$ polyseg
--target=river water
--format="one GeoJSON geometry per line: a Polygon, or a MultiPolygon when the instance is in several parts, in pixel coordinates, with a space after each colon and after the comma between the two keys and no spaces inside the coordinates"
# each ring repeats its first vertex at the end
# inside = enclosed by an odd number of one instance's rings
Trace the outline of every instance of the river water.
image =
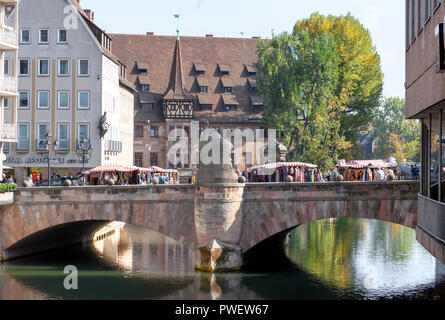
{"type": "Polygon", "coordinates": [[[194,271],[193,250],[184,247],[174,241],[154,232],[129,225],[123,225],[111,235],[92,244],[74,247],[8,262],[0,266],[0,299],[185,299],[189,300],[204,299],[352,299],[445,299],[445,267],[416,242],[413,230],[394,224],[373,220],[344,218],[314,222],[298,227],[289,236],[286,253],[293,264],[284,270],[255,272],[251,271],[211,275],[194,271]],[[63,285],[66,276],[63,272],[64,266],[74,265],[78,271],[78,290],[66,290],[63,285]]]}

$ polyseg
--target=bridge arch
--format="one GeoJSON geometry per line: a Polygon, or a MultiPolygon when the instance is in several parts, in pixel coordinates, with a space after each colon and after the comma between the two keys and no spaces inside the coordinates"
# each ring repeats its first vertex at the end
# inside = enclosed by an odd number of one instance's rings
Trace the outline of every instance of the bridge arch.
{"type": "Polygon", "coordinates": [[[267,185],[246,186],[242,208],[243,225],[240,245],[245,253],[256,245],[269,238],[300,225],[313,221],[335,218],[351,217],[381,220],[394,223],[415,229],[417,225],[417,197],[418,183],[334,183],[298,185],[287,184],[280,187],[267,185]]]}
{"type": "Polygon", "coordinates": [[[71,188],[43,188],[21,189],[16,192],[14,204],[5,206],[2,210],[0,222],[0,248],[4,251],[20,241],[34,234],[60,225],[85,222],[118,221],[146,228],[164,235],[190,247],[196,246],[196,234],[194,225],[193,196],[193,189],[178,186],[174,188],[130,187],[109,188],[105,187],[71,188]]]}

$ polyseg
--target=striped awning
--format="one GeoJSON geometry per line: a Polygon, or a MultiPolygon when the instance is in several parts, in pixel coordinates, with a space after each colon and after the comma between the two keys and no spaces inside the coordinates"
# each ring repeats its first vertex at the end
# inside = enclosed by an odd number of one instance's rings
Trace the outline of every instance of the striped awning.
{"type": "Polygon", "coordinates": [[[335,165],[338,167],[341,167],[357,169],[370,168],[390,168],[396,166],[395,164],[382,160],[378,159],[380,160],[354,160],[349,162],[345,164],[344,163],[335,165]]]}
{"type": "Polygon", "coordinates": [[[84,172],[82,172],[82,174],[87,175],[95,173],[99,173],[116,172],[122,172],[126,173],[136,171],[138,168],[134,166],[99,166],[97,167],[92,169],[84,172]]]}
{"type": "Polygon", "coordinates": [[[152,173],[179,173],[179,171],[174,169],[165,169],[155,166],[151,166],[150,168],[152,173]]]}
{"type": "Polygon", "coordinates": [[[317,166],[313,164],[298,162],[281,162],[277,163],[273,163],[257,166],[247,169],[248,171],[264,169],[269,169],[267,170],[274,169],[278,169],[283,167],[300,168],[304,168],[313,169],[317,168],[317,166]]]}

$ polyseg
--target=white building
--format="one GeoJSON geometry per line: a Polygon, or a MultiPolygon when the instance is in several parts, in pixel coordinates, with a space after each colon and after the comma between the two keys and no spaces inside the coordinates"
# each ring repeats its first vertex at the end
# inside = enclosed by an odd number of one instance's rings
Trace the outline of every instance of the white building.
{"type": "Polygon", "coordinates": [[[50,164],[52,173],[62,176],[68,176],[80,172],[84,164],[78,156],[78,143],[82,138],[90,142],[92,149],[91,159],[85,164],[86,168],[112,164],[133,165],[133,86],[125,80],[126,68],[112,53],[112,42],[106,33],[94,23],[94,13],[89,10],[83,10],[77,0],[20,0],[18,72],[19,79],[18,108],[18,143],[10,146],[7,155],[6,164],[15,169],[15,174],[19,182],[25,177],[30,175],[47,180],[47,161],[41,145],[48,132],[51,137],[50,164]],[[106,112],[108,131],[102,138],[99,129],[100,119],[106,112]]]}
{"type": "Polygon", "coordinates": [[[17,1],[11,0],[0,0],[0,57],[1,61],[0,66],[0,128],[0,177],[3,173],[3,162],[6,158],[3,152],[5,144],[13,143],[17,141],[17,67],[18,41],[18,14],[17,1]]]}

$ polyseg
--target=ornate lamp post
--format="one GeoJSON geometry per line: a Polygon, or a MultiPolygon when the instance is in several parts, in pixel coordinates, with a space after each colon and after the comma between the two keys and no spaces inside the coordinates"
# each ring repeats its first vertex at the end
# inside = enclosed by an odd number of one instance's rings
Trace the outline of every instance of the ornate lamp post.
{"type": "Polygon", "coordinates": [[[48,166],[48,186],[51,186],[50,161],[50,145],[54,146],[55,151],[57,151],[58,142],[57,141],[51,142],[51,140],[52,136],[47,132],[43,139],[42,138],[39,142],[39,154],[41,154],[47,162],[48,166]]]}
{"type": "Polygon", "coordinates": [[[82,137],[78,142],[76,147],[76,151],[79,159],[82,163],[82,172],[86,171],[85,170],[85,163],[89,161],[91,159],[92,155],[93,148],[91,146],[90,141],[82,137]]]}

